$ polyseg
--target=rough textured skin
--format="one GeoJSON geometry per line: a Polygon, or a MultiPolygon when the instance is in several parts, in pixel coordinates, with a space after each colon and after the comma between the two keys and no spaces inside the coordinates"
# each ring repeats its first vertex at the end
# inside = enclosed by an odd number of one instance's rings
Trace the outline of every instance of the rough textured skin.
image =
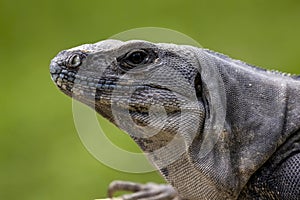
{"type": "Polygon", "coordinates": [[[149,159],[160,171],[165,178],[177,191],[161,186],[162,190],[150,189],[158,187],[136,185],[132,188],[130,184],[115,184],[116,189],[127,189],[135,192],[136,196],[128,196],[123,199],[187,199],[191,200],[204,199],[299,199],[300,193],[300,78],[260,69],[211,51],[190,46],[167,44],[155,44],[144,41],[135,41],[123,42],[115,40],[107,40],[95,44],[85,45],[61,52],[52,60],[50,70],[52,78],[61,91],[93,108],[101,115],[129,134],[147,155],[149,159]]]}

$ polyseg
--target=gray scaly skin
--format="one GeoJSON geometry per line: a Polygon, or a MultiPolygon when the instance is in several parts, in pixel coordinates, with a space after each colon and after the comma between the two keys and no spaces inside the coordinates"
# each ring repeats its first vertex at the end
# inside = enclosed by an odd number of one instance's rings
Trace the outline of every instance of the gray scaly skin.
{"type": "Polygon", "coordinates": [[[115,40],[106,40],[97,43],[84,45],[60,52],[51,62],[50,70],[52,78],[61,91],[93,108],[101,115],[129,134],[149,157],[150,161],[158,168],[163,176],[174,187],[152,184],[140,184],[125,182],[112,182],[109,191],[110,196],[117,190],[126,190],[135,192],[123,197],[123,199],[187,199],[191,200],[208,199],[300,199],[300,81],[299,77],[282,74],[261,69],[208,50],[184,45],[164,44],[156,44],[144,41],[133,41],[123,42],[115,40]],[[177,140],[175,147],[162,151],[157,151],[177,140]],[[146,130],[152,130],[155,134],[149,135],[151,131],[146,130]]]}

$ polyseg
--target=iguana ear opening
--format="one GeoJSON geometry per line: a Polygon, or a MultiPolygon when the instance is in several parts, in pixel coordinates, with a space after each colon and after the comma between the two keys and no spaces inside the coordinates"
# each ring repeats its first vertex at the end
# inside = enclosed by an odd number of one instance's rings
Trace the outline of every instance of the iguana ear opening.
{"type": "MultiPolygon", "coordinates": [[[[199,73],[197,73],[194,80],[194,85],[196,96],[198,100],[199,103],[204,107],[205,111],[205,118],[208,118],[210,115],[209,109],[209,105],[207,97],[208,93],[207,89],[205,87],[204,83],[202,81],[201,74],[199,73]]],[[[205,119],[204,120],[205,122],[205,119]]]]}
{"type": "Polygon", "coordinates": [[[205,118],[208,118],[210,114],[209,110],[209,106],[208,101],[206,97],[208,93],[208,92],[204,87],[204,85],[201,78],[201,74],[199,73],[197,73],[194,80],[194,85],[196,96],[200,105],[201,103],[205,110],[205,118]]]}
{"type": "Polygon", "coordinates": [[[211,57],[207,55],[203,49],[192,49],[198,62],[198,72],[196,76],[194,81],[196,92],[197,98],[203,105],[205,109],[205,115],[203,131],[200,133],[201,139],[199,144],[200,148],[198,154],[198,158],[203,158],[207,156],[213,149],[219,138],[224,128],[225,123],[226,111],[226,98],[224,85],[222,77],[217,67],[217,61],[211,57]]]}
{"type": "Polygon", "coordinates": [[[200,73],[197,73],[194,80],[194,84],[196,95],[199,101],[200,99],[201,101],[202,95],[202,84],[201,77],[200,73]]]}

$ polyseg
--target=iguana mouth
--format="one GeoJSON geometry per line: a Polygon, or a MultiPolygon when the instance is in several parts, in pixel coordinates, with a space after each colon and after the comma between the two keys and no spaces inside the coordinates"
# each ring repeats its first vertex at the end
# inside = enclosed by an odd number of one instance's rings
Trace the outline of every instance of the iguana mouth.
{"type": "MultiPolygon", "coordinates": [[[[147,96],[148,91],[160,90],[157,94],[169,94],[174,92],[167,88],[156,84],[150,84],[138,85],[138,83],[130,83],[125,80],[119,80],[113,77],[111,79],[91,78],[78,73],[78,69],[70,69],[57,63],[57,61],[52,61],[50,68],[51,77],[60,90],[69,96],[74,98],[82,102],[86,103],[90,105],[111,105],[115,99],[115,102],[119,107],[127,110],[133,113],[139,113],[144,116],[148,111],[151,104],[149,99],[152,96],[147,96]],[[132,98],[141,102],[147,102],[142,106],[136,106],[131,102],[136,102],[130,99],[132,98]],[[130,98],[128,99],[124,99],[124,94],[130,98]]],[[[180,107],[177,103],[171,102],[166,102],[165,106],[167,113],[174,113],[180,111],[180,107]]],[[[177,96],[174,93],[173,96],[177,96]]],[[[158,99],[160,97],[155,97],[158,99]]]]}

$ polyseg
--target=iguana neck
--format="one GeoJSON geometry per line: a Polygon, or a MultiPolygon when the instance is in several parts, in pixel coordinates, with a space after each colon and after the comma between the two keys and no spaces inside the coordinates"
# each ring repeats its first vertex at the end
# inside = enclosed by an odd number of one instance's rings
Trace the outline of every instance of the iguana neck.
{"type": "MultiPolygon", "coordinates": [[[[243,188],[252,174],[256,171],[269,159],[279,146],[283,144],[287,139],[300,128],[300,95],[300,81],[291,77],[256,68],[213,52],[207,51],[206,54],[214,63],[217,67],[224,85],[226,97],[226,116],[224,130],[210,154],[203,158],[198,158],[194,156],[195,163],[201,163],[197,167],[201,170],[210,165],[220,165],[209,175],[213,175],[212,179],[221,180],[222,184],[216,184],[228,187],[227,191],[234,190],[233,197],[243,188]],[[231,176],[240,178],[227,178],[231,176]]],[[[197,151],[197,146],[201,146],[201,140],[193,142],[193,151],[197,151]]],[[[197,152],[192,152],[191,155],[198,155],[197,152]]]]}

